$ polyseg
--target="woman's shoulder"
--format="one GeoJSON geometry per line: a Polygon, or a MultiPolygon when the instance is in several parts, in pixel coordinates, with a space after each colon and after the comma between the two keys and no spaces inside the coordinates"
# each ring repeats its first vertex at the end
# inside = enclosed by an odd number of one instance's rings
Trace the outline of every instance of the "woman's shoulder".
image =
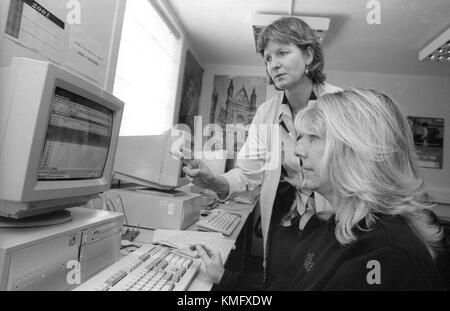
{"type": "Polygon", "coordinates": [[[403,261],[407,259],[409,263],[421,263],[419,264],[433,266],[433,259],[424,242],[416,235],[403,217],[398,215],[394,216],[388,216],[386,215],[378,218],[373,228],[368,231],[359,230],[358,238],[354,245],[360,248],[364,248],[371,252],[384,252],[390,256],[394,254],[403,261]]]}
{"type": "MultiPolygon", "coordinates": [[[[383,245],[396,248],[398,247],[405,250],[409,248],[415,248],[418,246],[424,246],[420,240],[412,230],[403,217],[398,215],[393,216],[389,215],[377,215],[374,225],[369,230],[361,229],[358,233],[358,240],[365,241],[363,240],[369,239],[377,241],[383,245]]],[[[377,246],[377,243],[373,244],[377,246]]]]}
{"type": "Polygon", "coordinates": [[[258,118],[265,121],[272,121],[268,119],[275,118],[275,117],[283,100],[284,96],[284,92],[280,91],[270,98],[262,103],[257,109],[255,117],[255,119],[258,118]]]}
{"type": "Polygon", "coordinates": [[[372,230],[368,231],[361,231],[359,237],[355,242],[350,244],[349,251],[354,254],[358,254],[356,257],[361,259],[362,264],[368,262],[367,260],[375,260],[384,272],[382,274],[387,284],[387,288],[398,288],[437,289],[442,288],[443,283],[432,257],[425,245],[412,230],[403,217],[398,215],[380,217],[372,230]]]}
{"type": "Polygon", "coordinates": [[[271,97],[263,102],[257,109],[258,111],[261,110],[267,110],[273,107],[275,103],[276,104],[282,104],[282,103],[284,96],[284,92],[282,91],[278,91],[271,97]]]}

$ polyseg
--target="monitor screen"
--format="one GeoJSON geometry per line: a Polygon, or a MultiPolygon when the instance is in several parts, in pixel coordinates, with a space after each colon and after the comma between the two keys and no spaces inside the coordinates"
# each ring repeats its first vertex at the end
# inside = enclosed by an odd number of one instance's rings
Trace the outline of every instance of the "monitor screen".
{"type": "Polygon", "coordinates": [[[102,177],[106,163],[112,134],[113,122],[113,111],[95,102],[57,86],[50,107],[49,121],[44,146],[39,163],[38,176],[39,181],[75,180],[96,179],[102,177]]]}

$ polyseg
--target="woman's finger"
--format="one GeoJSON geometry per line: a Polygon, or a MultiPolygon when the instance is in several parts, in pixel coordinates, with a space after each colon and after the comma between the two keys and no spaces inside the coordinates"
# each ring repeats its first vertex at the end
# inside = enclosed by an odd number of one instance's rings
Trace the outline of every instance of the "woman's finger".
{"type": "Polygon", "coordinates": [[[188,166],[185,166],[183,169],[183,170],[187,175],[191,177],[195,177],[199,174],[200,170],[201,169],[193,169],[188,166]]]}
{"type": "Polygon", "coordinates": [[[205,250],[202,246],[197,244],[196,247],[197,252],[200,257],[205,263],[209,263],[211,259],[205,250]]]}

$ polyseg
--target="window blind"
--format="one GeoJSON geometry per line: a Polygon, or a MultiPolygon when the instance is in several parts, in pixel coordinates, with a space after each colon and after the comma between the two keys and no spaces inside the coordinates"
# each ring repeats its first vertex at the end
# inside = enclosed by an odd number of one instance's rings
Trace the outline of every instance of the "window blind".
{"type": "Polygon", "coordinates": [[[124,101],[125,105],[120,134],[122,136],[159,134],[172,126],[176,99],[182,43],[181,37],[173,25],[169,24],[169,20],[156,5],[146,0],[132,0],[127,1],[114,88],[113,94],[124,101]]]}

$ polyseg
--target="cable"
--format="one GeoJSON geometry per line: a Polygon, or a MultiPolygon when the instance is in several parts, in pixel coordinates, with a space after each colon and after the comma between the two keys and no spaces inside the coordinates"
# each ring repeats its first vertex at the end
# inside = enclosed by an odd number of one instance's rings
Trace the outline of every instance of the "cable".
{"type": "Polygon", "coordinates": [[[127,226],[129,225],[128,222],[125,209],[122,199],[120,195],[117,196],[117,201],[119,202],[121,207],[123,211],[125,222],[127,226]],[[120,199],[120,203],[119,201],[120,199]]]}
{"type": "Polygon", "coordinates": [[[120,205],[122,209],[126,226],[128,227],[122,236],[122,240],[123,239],[127,236],[130,236],[127,238],[131,241],[133,241],[140,233],[139,224],[137,230],[131,229],[129,229],[129,225],[125,209],[125,205],[124,207],[123,201],[120,195],[118,195],[116,201],[121,204],[120,205]]]}
{"type": "Polygon", "coordinates": [[[107,199],[106,202],[107,208],[108,206],[108,211],[111,211],[111,207],[112,207],[112,211],[117,212],[113,203],[111,199],[107,199]]]}

